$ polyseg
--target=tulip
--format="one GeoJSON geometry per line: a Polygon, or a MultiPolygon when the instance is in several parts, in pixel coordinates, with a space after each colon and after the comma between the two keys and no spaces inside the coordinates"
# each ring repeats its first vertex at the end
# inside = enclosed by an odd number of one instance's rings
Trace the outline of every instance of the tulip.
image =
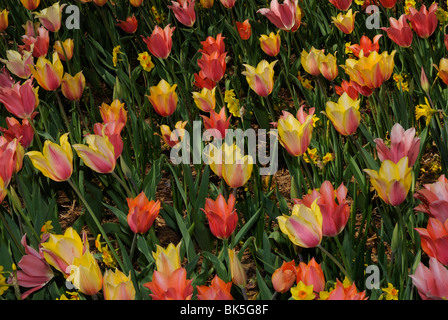
{"type": "Polygon", "coordinates": [[[22,238],[21,242],[25,250],[25,254],[18,263],[19,270],[17,272],[17,278],[18,284],[22,287],[31,288],[21,295],[22,300],[26,299],[30,294],[44,287],[54,276],[54,274],[49,264],[45,260],[41,250],[37,251],[33,248],[27,245],[26,234],[22,238]]]}
{"type": "Polygon", "coordinates": [[[337,77],[338,73],[338,68],[337,64],[336,57],[330,53],[327,55],[323,54],[319,56],[319,70],[322,75],[329,81],[332,81],[337,77]]]}
{"type": "Polygon", "coordinates": [[[0,89],[0,100],[8,111],[13,114],[17,117],[21,119],[30,119],[34,116],[35,112],[35,108],[39,105],[38,93],[38,88],[33,88],[32,83],[32,79],[30,79],[21,84],[18,82],[9,88],[5,87],[0,89]]]}
{"type": "Polygon", "coordinates": [[[444,37],[444,41],[445,47],[448,51],[448,34],[445,34],[444,37]]]}
{"type": "Polygon", "coordinates": [[[14,84],[15,83],[9,72],[6,67],[4,65],[0,71],[0,88],[11,88],[14,84]]]}
{"type": "Polygon", "coordinates": [[[225,44],[224,42],[225,36],[224,38],[220,32],[215,38],[211,36],[208,36],[205,41],[201,41],[202,48],[199,51],[199,52],[211,55],[213,52],[218,51],[220,55],[226,52],[225,48],[225,44]]]}
{"type": "Polygon", "coordinates": [[[381,4],[384,8],[390,9],[394,7],[397,1],[398,0],[379,0],[381,4]]]}
{"type": "Polygon", "coordinates": [[[421,242],[421,246],[424,252],[429,256],[435,258],[444,265],[448,266],[448,219],[444,221],[434,218],[430,217],[427,224],[427,228],[414,228],[420,234],[421,242]]]}
{"type": "Polygon", "coordinates": [[[226,131],[227,131],[230,125],[230,121],[231,117],[226,119],[225,108],[226,107],[222,107],[219,113],[218,113],[213,110],[210,111],[210,118],[202,115],[201,116],[203,119],[205,128],[211,135],[217,139],[224,139],[226,135],[226,131]]]}
{"type": "Polygon", "coordinates": [[[244,40],[248,40],[251,36],[252,32],[251,25],[249,22],[249,19],[246,19],[243,23],[239,22],[236,22],[237,29],[241,39],[244,40]]]}
{"type": "Polygon", "coordinates": [[[5,189],[9,185],[12,175],[16,171],[17,161],[20,160],[17,153],[19,149],[19,145],[17,139],[11,141],[7,141],[3,136],[0,136],[0,176],[2,179],[5,189]]]}
{"type": "Polygon", "coordinates": [[[374,51],[378,52],[379,50],[379,45],[378,41],[383,36],[380,34],[376,35],[373,39],[373,43],[367,36],[362,36],[359,44],[354,44],[349,47],[353,53],[356,57],[360,58],[361,52],[362,50],[362,56],[367,57],[368,57],[371,52],[374,51]]]}
{"type": "Polygon", "coordinates": [[[1,204],[7,195],[8,193],[7,189],[7,185],[5,183],[3,179],[0,174],[0,204],[1,204]]]}
{"type": "Polygon", "coordinates": [[[156,266],[156,270],[162,274],[168,277],[176,270],[182,267],[180,257],[180,251],[181,241],[175,247],[173,243],[169,244],[166,249],[156,244],[156,252],[153,252],[152,254],[154,258],[156,266]]]}
{"type": "Polygon", "coordinates": [[[194,85],[197,87],[201,89],[207,88],[205,89],[211,90],[215,88],[216,86],[216,82],[206,77],[202,70],[198,71],[200,72],[194,74],[194,80],[195,78],[194,85]]]}
{"type": "Polygon", "coordinates": [[[209,164],[210,168],[219,178],[222,178],[223,158],[223,148],[217,148],[214,144],[210,144],[206,147],[208,147],[208,152],[204,152],[206,165],[207,164],[209,164]]]}
{"type": "Polygon", "coordinates": [[[172,115],[176,109],[178,101],[178,97],[176,92],[177,84],[171,86],[169,83],[162,79],[157,86],[152,86],[150,89],[150,94],[151,95],[147,96],[149,100],[153,106],[155,110],[160,116],[165,117],[172,115]]]}
{"type": "Polygon", "coordinates": [[[347,93],[352,100],[357,100],[359,96],[359,92],[357,90],[354,85],[355,83],[352,81],[348,81],[344,80],[341,82],[341,86],[336,85],[335,88],[336,92],[340,97],[344,92],[347,93]]]}
{"type": "Polygon", "coordinates": [[[44,257],[47,262],[56,269],[68,276],[70,273],[69,266],[73,264],[75,257],[78,258],[82,256],[85,252],[89,250],[89,246],[87,240],[87,236],[84,231],[82,239],[76,231],[71,226],[65,230],[64,235],[49,234],[49,238],[48,241],[41,244],[44,257]]]}
{"type": "Polygon", "coordinates": [[[296,273],[296,269],[294,261],[286,262],[284,260],[281,267],[276,269],[272,275],[272,283],[275,291],[282,293],[288,292],[293,285],[296,281],[297,277],[296,273]]]}
{"type": "Polygon", "coordinates": [[[70,145],[68,141],[68,133],[61,135],[59,145],[48,140],[45,141],[42,152],[35,151],[31,151],[26,154],[30,159],[35,168],[42,172],[43,175],[55,181],[60,182],[68,180],[71,176],[73,171],[73,166],[72,162],[73,158],[73,153],[70,145]]]}
{"type": "Polygon", "coordinates": [[[429,184],[424,184],[423,189],[419,190],[414,194],[414,198],[415,198],[421,201],[421,204],[415,207],[414,210],[428,214],[430,217],[435,218],[442,222],[448,220],[448,181],[445,177],[445,175],[441,175],[435,183],[429,184]]]}
{"type": "Polygon", "coordinates": [[[211,90],[207,89],[208,88],[204,88],[199,92],[193,92],[193,98],[196,105],[199,109],[205,112],[210,112],[215,109],[216,103],[215,92],[216,87],[211,90]]]}
{"type": "Polygon", "coordinates": [[[279,119],[277,127],[278,127],[279,142],[288,152],[291,156],[299,156],[306,152],[312,137],[314,108],[310,108],[309,115],[303,111],[303,106],[301,106],[297,114],[297,117],[295,117],[287,111],[283,111],[283,115],[279,119]]]}
{"type": "Polygon", "coordinates": [[[411,168],[408,165],[408,157],[404,157],[396,164],[390,160],[386,160],[381,163],[381,166],[378,172],[370,169],[363,169],[370,177],[371,184],[375,189],[382,200],[391,205],[396,206],[400,205],[404,201],[411,186],[412,180],[411,168]]]}
{"type": "Polygon", "coordinates": [[[222,146],[223,161],[222,168],[222,177],[230,188],[237,188],[243,186],[250,178],[253,170],[253,166],[254,160],[250,155],[244,155],[243,157],[244,150],[241,150],[235,143],[230,146],[226,142],[222,146]]]}
{"type": "Polygon", "coordinates": [[[211,281],[210,286],[201,285],[203,286],[197,286],[197,290],[198,292],[197,296],[198,300],[234,300],[230,292],[232,286],[232,282],[227,283],[222,280],[216,275],[211,281]]]}
{"type": "Polygon", "coordinates": [[[325,113],[332,123],[337,131],[341,134],[345,136],[351,135],[355,133],[360,123],[361,117],[359,110],[360,100],[354,100],[350,98],[348,94],[344,92],[339,98],[337,104],[336,102],[328,101],[326,104],[326,108],[325,113]]]}
{"type": "Polygon", "coordinates": [[[446,58],[441,58],[440,62],[439,60],[439,65],[435,67],[438,71],[437,75],[444,83],[448,85],[448,59],[446,58]]]}
{"type": "Polygon", "coordinates": [[[402,47],[408,47],[412,44],[413,36],[413,32],[411,28],[407,22],[408,16],[404,14],[397,20],[392,17],[389,18],[390,26],[389,28],[382,27],[381,29],[387,32],[388,37],[394,42],[398,45],[402,47]]]}
{"type": "Polygon", "coordinates": [[[132,17],[127,17],[125,21],[121,20],[120,19],[116,25],[120,27],[124,32],[132,34],[136,32],[138,27],[138,22],[137,18],[133,15],[132,17]]]}
{"type": "Polygon", "coordinates": [[[232,193],[229,197],[228,201],[225,200],[221,193],[215,201],[207,197],[205,201],[205,208],[201,210],[206,214],[212,234],[216,237],[222,240],[227,239],[231,236],[235,229],[238,221],[238,217],[235,207],[235,198],[232,193]]]}
{"type": "Polygon", "coordinates": [[[170,127],[166,125],[160,125],[161,135],[163,139],[163,140],[167,145],[171,147],[175,147],[176,145],[182,141],[185,134],[185,128],[188,122],[187,121],[181,122],[183,121],[178,121],[175,125],[175,130],[171,131],[170,127]]]}
{"type": "Polygon", "coordinates": [[[261,35],[259,39],[261,48],[268,55],[273,57],[279,54],[280,50],[281,42],[280,32],[279,31],[275,34],[276,33],[272,32],[268,35],[261,35]]]}
{"type": "Polygon", "coordinates": [[[302,51],[301,56],[301,64],[305,71],[310,74],[316,76],[320,74],[319,66],[320,58],[323,54],[323,52],[312,47],[312,49],[308,52],[304,50],[302,51]]]}
{"type": "Polygon", "coordinates": [[[105,5],[106,4],[108,0],[93,0],[93,2],[97,5],[101,7],[105,5]]]}
{"type": "Polygon", "coordinates": [[[40,0],[21,0],[22,5],[27,9],[31,11],[35,10],[39,5],[40,4],[40,0]]]}
{"type": "Polygon", "coordinates": [[[213,51],[210,55],[206,53],[203,53],[201,58],[198,60],[198,64],[202,72],[204,73],[205,77],[215,82],[219,82],[225,74],[226,68],[226,61],[225,61],[227,52],[222,54],[218,51],[213,51]]]}
{"type": "Polygon", "coordinates": [[[448,296],[448,269],[444,266],[436,259],[431,257],[429,260],[429,268],[425,266],[421,261],[416,269],[414,274],[410,275],[411,279],[413,280],[413,284],[417,289],[420,296],[423,300],[445,300],[448,296]]]}
{"type": "Polygon", "coordinates": [[[81,257],[74,257],[73,264],[68,267],[70,273],[66,280],[69,281],[81,292],[88,295],[92,295],[96,294],[101,290],[103,281],[101,270],[96,260],[91,252],[87,250],[83,253],[81,257]]]}
{"type": "Polygon", "coordinates": [[[246,70],[241,73],[246,76],[246,79],[251,89],[256,92],[259,96],[266,97],[271,94],[273,89],[274,83],[274,67],[277,62],[277,60],[270,63],[265,60],[260,61],[256,68],[250,65],[244,64],[246,70]]]}
{"type": "Polygon", "coordinates": [[[84,164],[96,172],[105,174],[110,173],[115,170],[116,161],[114,147],[105,134],[101,135],[91,134],[86,136],[86,142],[89,146],[78,144],[72,146],[77,152],[78,156],[83,160],[84,164]]]}
{"type": "Polygon", "coordinates": [[[0,12],[0,32],[5,31],[8,27],[9,23],[8,22],[8,16],[9,10],[8,12],[5,8],[4,10],[0,12]]]}
{"type": "Polygon", "coordinates": [[[176,27],[170,28],[169,24],[163,29],[157,26],[155,26],[151,36],[146,38],[142,37],[143,41],[146,43],[147,47],[151,54],[158,58],[165,59],[169,56],[172,48],[172,35],[176,27]]]}
{"type": "Polygon", "coordinates": [[[152,226],[154,221],[158,215],[160,210],[161,204],[159,200],[155,201],[153,200],[149,201],[144,192],[142,191],[135,199],[127,198],[128,208],[129,206],[129,212],[127,216],[127,221],[131,230],[135,233],[145,234],[152,226]]]}
{"type": "Polygon", "coordinates": [[[365,291],[361,292],[358,292],[355,284],[354,283],[350,285],[346,286],[338,279],[337,280],[335,288],[330,292],[330,293],[327,299],[325,300],[366,300],[366,293],[365,291]]]}
{"type": "Polygon", "coordinates": [[[51,91],[55,91],[60,86],[62,79],[64,71],[63,70],[63,66],[56,51],[53,56],[53,62],[51,62],[45,58],[41,57],[40,56],[35,66],[30,66],[30,70],[33,75],[38,83],[44,90],[51,91]]]}
{"type": "Polygon", "coordinates": [[[187,271],[183,268],[178,268],[169,275],[164,274],[158,271],[154,271],[152,278],[152,281],[144,284],[142,284],[152,292],[150,295],[153,300],[191,300],[193,293],[194,288],[191,284],[194,279],[187,280],[187,271]]]}
{"type": "Polygon", "coordinates": [[[234,8],[233,7],[235,4],[236,0],[220,0],[221,4],[228,9],[234,8]]]}
{"type": "Polygon", "coordinates": [[[429,11],[423,3],[418,12],[414,7],[409,7],[409,12],[408,19],[411,23],[412,28],[419,37],[425,39],[430,37],[434,33],[436,29],[438,24],[438,20],[436,14],[436,10],[438,9],[438,4],[435,2],[429,7],[429,11]]]}
{"type": "Polygon", "coordinates": [[[347,11],[350,7],[352,3],[352,0],[329,0],[330,3],[334,5],[337,9],[344,11],[347,11]]]}
{"type": "Polygon", "coordinates": [[[24,79],[28,79],[31,74],[30,68],[29,66],[34,64],[33,56],[31,52],[23,52],[22,56],[18,51],[12,50],[7,50],[6,53],[7,60],[0,58],[0,62],[6,65],[7,69],[12,73],[18,77],[24,79]]]}
{"type": "Polygon", "coordinates": [[[355,18],[357,12],[356,11],[353,15],[352,10],[351,8],[346,14],[339,13],[335,19],[335,17],[331,17],[332,21],[337,28],[341,31],[346,34],[350,34],[354,30],[354,26],[355,18]]]}
{"type": "Polygon", "coordinates": [[[51,6],[44,9],[39,13],[34,13],[36,17],[37,18],[38,18],[40,22],[47,30],[51,32],[58,32],[61,26],[62,12],[62,11],[66,4],[60,5],[58,1],[51,6]]]}
{"type": "Polygon", "coordinates": [[[168,6],[168,8],[172,9],[177,20],[184,25],[188,27],[192,27],[194,24],[196,20],[196,15],[194,7],[195,5],[195,0],[179,0],[177,1],[171,1],[172,5],[173,6],[168,6]]]}
{"type": "Polygon", "coordinates": [[[317,293],[325,289],[325,277],[321,265],[316,262],[313,257],[308,263],[300,262],[298,267],[296,269],[297,276],[296,283],[302,282],[306,285],[313,285],[313,292],[317,293]]]}
{"type": "Polygon", "coordinates": [[[105,300],[134,300],[136,292],[132,281],[130,271],[128,277],[124,273],[117,269],[115,271],[107,269],[104,274],[103,279],[103,285],[102,285],[104,297],[105,300]]]}
{"type": "Polygon", "coordinates": [[[69,61],[73,58],[74,43],[73,39],[67,39],[61,43],[61,41],[56,41],[53,47],[55,49],[59,56],[60,60],[65,61],[69,61]]]}
{"type": "Polygon", "coordinates": [[[421,67],[420,84],[423,90],[427,93],[429,92],[430,84],[425,72],[424,68],[422,67],[421,67]]]}
{"type": "Polygon", "coordinates": [[[374,51],[367,57],[363,57],[358,60],[352,59],[347,59],[345,66],[342,66],[350,79],[362,86],[372,89],[380,87],[384,81],[387,81],[393,73],[394,65],[394,56],[396,52],[395,50],[389,55],[386,51],[380,54],[374,51]]]}
{"type": "Polygon", "coordinates": [[[125,125],[124,123],[117,121],[113,122],[101,123],[95,123],[94,128],[94,134],[100,136],[104,133],[104,135],[108,138],[110,142],[113,146],[114,150],[115,159],[118,159],[122,153],[124,147],[123,142],[121,135],[121,132],[125,125]]]}
{"type": "Polygon", "coordinates": [[[19,46],[19,50],[28,52],[32,52],[33,57],[37,58],[41,57],[45,58],[47,56],[49,45],[49,31],[43,27],[38,27],[38,35],[29,36],[27,35],[22,36],[22,39],[25,45],[19,46]]]}
{"type": "Polygon", "coordinates": [[[102,118],[105,123],[116,122],[126,124],[127,120],[127,112],[124,107],[125,104],[120,101],[119,99],[116,99],[109,105],[103,102],[100,108],[100,113],[102,118]]]}
{"type": "Polygon", "coordinates": [[[235,249],[232,249],[228,248],[228,252],[230,267],[232,281],[233,283],[241,288],[245,287],[247,283],[247,275],[242,265],[237,253],[236,254],[235,249]]]}
{"type": "Polygon", "coordinates": [[[292,243],[298,246],[306,248],[313,248],[318,246],[322,239],[322,214],[316,199],[309,208],[302,204],[295,204],[293,208],[291,216],[285,215],[280,216],[277,218],[280,229],[284,234],[286,234],[292,243]]]}
{"type": "Polygon", "coordinates": [[[15,138],[21,144],[24,149],[28,148],[33,140],[34,135],[34,131],[30,123],[27,119],[22,120],[22,124],[16,119],[12,117],[6,117],[6,121],[8,129],[0,127],[0,132],[2,132],[5,139],[9,142],[13,141],[15,138]]]}
{"type": "Polygon", "coordinates": [[[81,99],[85,86],[85,78],[82,72],[82,71],[78,73],[74,76],[74,77],[67,73],[65,73],[61,83],[61,90],[63,94],[68,100],[73,101],[77,101],[81,99]]]}
{"type": "Polygon", "coordinates": [[[420,144],[420,138],[415,137],[415,129],[411,128],[405,131],[402,126],[398,122],[391,128],[390,139],[390,147],[387,147],[383,140],[383,139],[378,138],[374,140],[376,144],[376,148],[380,161],[389,160],[397,164],[399,160],[406,156],[408,157],[409,161],[408,165],[411,167],[413,166],[419,154],[420,144]]]}
{"type": "Polygon", "coordinates": [[[143,1],[144,0],[130,0],[131,5],[135,7],[140,7],[142,5],[143,1]]]}
{"type": "Polygon", "coordinates": [[[298,4],[298,0],[286,0],[281,4],[278,3],[278,0],[272,0],[270,4],[270,8],[263,8],[258,10],[257,13],[260,13],[265,16],[278,28],[282,30],[289,30],[293,32],[299,28],[301,21],[301,10],[298,4]]]}
{"type": "Polygon", "coordinates": [[[200,0],[200,3],[204,8],[209,9],[213,7],[214,1],[215,0],[200,0]]]}

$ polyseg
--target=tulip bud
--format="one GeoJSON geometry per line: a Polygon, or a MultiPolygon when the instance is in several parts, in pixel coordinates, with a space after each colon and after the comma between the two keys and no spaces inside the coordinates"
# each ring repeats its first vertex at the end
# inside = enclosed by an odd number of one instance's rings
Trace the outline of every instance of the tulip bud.
{"type": "Polygon", "coordinates": [[[228,253],[230,261],[231,276],[234,284],[242,288],[246,287],[247,280],[247,276],[245,271],[239,259],[237,254],[234,249],[228,249],[228,253]]]}
{"type": "Polygon", "coordinates": [[[427,94],[429,90],[430,85],[427,77],[423,67],[421,69],[421,73],[420,80],[422,88],[427,94]]]}

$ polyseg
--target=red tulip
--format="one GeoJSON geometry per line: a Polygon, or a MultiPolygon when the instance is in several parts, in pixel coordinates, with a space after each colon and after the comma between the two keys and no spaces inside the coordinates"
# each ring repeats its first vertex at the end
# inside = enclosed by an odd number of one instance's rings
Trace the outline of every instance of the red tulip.
{"type": "Polygon", "coordinates": [[[9,185],[12,175],[15,171],[16,166],[17,162],[17,155],[16,151],[18,146],[18,141],[15,139],[9,143],[4,137],[0,137],[0,177],[2,180],[5,188],[9,185]]]}
{"type": "Polygon", "coordinates": [[[28,148],[33,140],[34,134],[33,128],[30,123],[27,119],[23,119],[21,124],[17,119],[11,117],[6,117],[6,121],[8,129],[0,127],[0,132],[2,132],[5,139],[9,142],[15,139],[21,144],[24,149],[28,148]]]}
{"type": "Polygon", "coordinates": [[[211,135],[217,139],[225,139],[226,131],[229,127],[230,123],[230,116],[226,120],[225,107],[222,107],[219,113],[215,112],[214,110],[210,110],[210,118],[203,115],[200,116],[203,118],[204,123],[204,127],[208,130],[211,135]]]}
{"type": "Polygon", "coordinates": [[[124,31],[131,34],[136,32],[138,27],[138,21],[134,15],[132,17],[128,17],[127,16],[126,21],[119,20],[119,21],[116,25],[118,26],[124,31]]]}
{"type": "Polygon", "coordinates": [[[424,188],[418,191],[414,194],[414,198],[415,198],[421,201],[421,204],[415,207],[414,210],[428,214],[429,216],[437,219],[441,221],[446,221],[448,218],[448,179],[445,178],[445,175],[441,175],[435,183],[429,184],[425,184],[424,188]]]}
{"type": "Polygon", "coordinates": [[[243,22],[244,23],[238,22],[236,22],[237,29],[242,40],[247,40],[251,37],[252,31],[251,26],[248,19],[243,22]]]}
{"type": "Polygon", "coordinates": [[[354,100],[358,99],[359,95],[359,93],[356,89],[354,84],[356,82],[343,80],[341,84],[341,86],[336,85],[335,88],[336,92],[338,95],[342,95],[345,92],[349,95],[352,100],[354,100]]]}
{"type": "Polygon", "coordinates": [[[146,233],[151,227],[154,221],[158,215],[160,210],[161,204],[159,200],[155,201],[149,201],[144,192],[142,191],[135,199],[127,198],[128,208],[129,206],[129,212],[127,216],[127,219],[129,226],[134,233],[146,233]]]}
{"type": "Polygon", "coordinates": [[[394,7],[397,1],[398,0],[379,0],[381,4],[384,8],[388,8],[389,9],[394,7]]]}
{"type": "Polygon", "coordinates": [[[350,7],[352,3],[352,0],[329,0],[330,3],[334,5],[337,9],[344,11],[347,11],[350,7]]]}
{"type": "Polygon", "coordinates": [[[370,52],[374,51],[378,52],[379,50],[379,45],[378,41],[383,36],[381,34],[377,35],[373,38],[373,42],[366,36],[362,36],[359,44],[354,44],[349,47],[352,51],[355,56],[359,58],[360,52],[362,51],[365,57],[369,56],[370,52]]]}
{"type": "Polygon", "coordinates": [[[420,235],[421,241],[421,245],[424,252],[429,256],[435,258],[444,265],[448,267],[448,219],[444,221],[430,217],[428,220],[427,228],[414,228],[420,235]]]}
{"type": "Polygon", "coordinates": [[[37,58],[46,56],[48,52],[49,44],[49,31],[43,27],[38,27],[38,36],[31,36],[25,35],[21,37],[25,45],[19,46],[20,51],[25,51],[32,52],[33,57],[37,58]]]}
{"type": "Polygon", "coordinates": [[[325,300],[366,300],[366,293],[365,291],[361,292],[358,292],[355,283],[353,283],[349,286],[345,287],[343,283],[338,279],[337,280],[335,288],[330,292],[330,293],[327,299],[325,300]]]}
{"type": "Polygon", "coordinates": [[[0,88],[11,88],[14,84],[14,80],[11,76],[9,71],[7,70],[6,66],[3,66],[0,72],[0,88]]]}
{"type": "Polygon", "coordinates": [[[205,76],[207,78],[215,82],[219,82],[225,74],[226,68],[226,53],[222,53],[222,55],[219,51],[215,51],[209,55],[210,54],[203,53],[201,58],[198,60],[198,64],[205,76]]]}
{"type": "Polygon", "coordinates": [[[235,208],[234,207],[236,202],[235,197],[231,193],[227,202],[221,194],[220,194],[215,201],[209,198],[206,199],[205,208],[201,209],[206,215],[209,222],[210,230],[214,236],[220,239],[228,239],[234,231],[236,227],[238,220],[238,216],[235,208]]]}
{"type": "Polygon", "coordinates": [[[2,102],[8,111],[15,115],[17,117],[23,119],[29,119],[33,117],[34,111],[38,104],[39,104],[39,100],[37,94],[37,89],[34,89],[32,85],[32,79],[30,79],[21,84],[18,82],[11,87],[10,88],[6,87],[0,88],[0,102],[2,102]]]}
{"type": "Polygon", "coordinates": [[[409,18],[404,14],[397,20],[391,16],[389,20],[390,22],[390,27],[388,28],[382,27],[381,29],[387,32],[388,37],[394,42],[398,45],[402,47],[409,47],[412,43],[413,37],[413,33],[411,28],[406,21],[409,18]]]}
{"type": "Polygon", "coordinates": [[[166,59],[169,55],[171,51],[172,45],[172,35],[176,27],[170,28],[170,25],[168,25],[163,29],[157,26],[155,26],[151,36],[146,38],[142,37],[143,40],[146,44],[148,49],[154,56],[162,59],[166,59]]]}
{"type": "Polygon", "coordinates": [[[207,37],[205,41],[201,41],[202,49],[199,50],[199,52],[205,53],[209,55],[216,51],[217,51],[221,54],[225,53],[226,52],[225,48],[225,44],[224,41],[225,37],[222,37],[222,34],[217,34],[216,38],[212,37],[211,36],[207,37]]]}
{"type": "Polygon", "coordinates": [[[409,12],[408,18],[411,23],[412,28],[420,38],[429,38],[433,34],[436,29],[438,24],[438,20],[436,14],[436,10],[438,9],[438,5],[435,1],[430,7],[428,11],[425,4],[423,4],[418,12],[414,7],[409,7],[410,14],[409,12]]]}
{"type": "Polygon", "coordinates": [[[198,71],[200,72],[194,74],[194,80],[195,78],[194,85],[201,89],[205,88],[211,90],[216,87],[216,82],[212,80],[207,78],[202,70],[198,71]]]}

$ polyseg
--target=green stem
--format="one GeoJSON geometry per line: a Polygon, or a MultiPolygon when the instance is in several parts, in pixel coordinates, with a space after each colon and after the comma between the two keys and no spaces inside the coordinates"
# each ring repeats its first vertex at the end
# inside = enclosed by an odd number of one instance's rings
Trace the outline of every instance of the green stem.
{"type": "Polygon", "coordinates": [[[42,142],[36,128],[34,124],[34,120],[30,119],[29,118],[29,122],[34,132],[35,138],[37,142],[39,149],[39,150],[43,150],[43,147],[42,142]]]}
{"type": "Polygon", "coordinates": [[[135,196],[132,191],[131,191],[127,185],[118,175],[114,170],[112,173],[112,175],[113,177],[118,180],[118,181],[125,190],[128,196],[128,197],[133,198],[135,196]]]}
{"type": "Polygon", "coordinates": [[[138,234],[139,233],[134,233],[133,240],[132,239],[131,249],[129,257],[129,259],[131,262],[134,254],[134,253],[136,245],[138,234]]]}
{"type": "Polygon", "coordinates": [[[270,96],[266,96],[266,99],[268,107],[269,112],[271,115],[272,121],[276,121],[274,109],[272,105],[272,103],[269,97],[270,96]]]}
{"type": "Polygon", "coordinates": [[[122,271],[126,270],[125,269],[122,263],[110,241],[107,235],[100,222],[97,218],[95,214],[90,206],[82,194],[79,189],[72,180],[71,178],[67,180],[70,185],[77,194],[85,206],[91,217],[95,223],[106,242],[115,259],[118,263],[122,271]]]}
{"type": "Polygon", "coordinates": [[[26,254],[25,253],[24,249],[20,242],[20,241],[17,240],[12,230],[6,220],[2,212],[0,210],[0,220],[1,220],[3,225],[5,226],[13,241],[19,250],[22,255],[26,254]]]}
{"type": "MultiPolygon", "coordinates": [[[[71,140],[73,139],[72,134],[70,123],[67,116],[59,94],[57,90],[55,90],[55,94],[57,99],[58,105],[61,115],[62,116],[68,131],[70,133],[69,135],[71,140]]],[[[72,140],[71,142],[73,142],[72,140]]]]}
{"type": "Polygon", "coordinates": [[[8,192],[8,197],[12,200],[13,206],[28,226],[29,227],[38,243],[40,242],[40,237],[35,230],[31,222],[30,218],[26,215],[24,213],[21,206],[21,203],[19,202],[17,194],[12,186],[9,186],[10,190],[8,192]]]}
{"type": "Polygon", "coordinates": [[[347,271],[346,270],[336,258],[332,255],[324,248],[319,244],[317,247],[327,256],[337,265],[344,275],[348,278],[350,282],[352,282],[351,278],[347,271]]]}

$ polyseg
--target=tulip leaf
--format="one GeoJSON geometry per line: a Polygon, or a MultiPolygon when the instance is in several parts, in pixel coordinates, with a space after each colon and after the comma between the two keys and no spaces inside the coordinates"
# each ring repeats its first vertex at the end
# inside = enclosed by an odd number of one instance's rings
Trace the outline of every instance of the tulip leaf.
{"type": "Polygon", "coordinates": [[[219,278],[225,281],[226,281],[228,277],[228,273],[227,269],[224,264],[218,257],[211,253],[207,251],[204,251],[203,254],[204,258],[210,261],[212,264],[219,278]]]}
{"type": "Polygon", "coordinates": [[[256,212],[244,225],[239,231],[236,235],[232,241],[231,246],[231,248],[234,248],[242,239],[252,227],[258,219],[261,212],[263,208],[259,208],[256,212]]]}
{"type": "Polygon", "coordinates": [[[258,269],[256,269],[256,275],[257,283],[259,291],[259,295],[257,296],[257,300],[271,300],[273,295],[271,291],[269,289],[267,285],[268,280],[263,279],[258,269]]]}

